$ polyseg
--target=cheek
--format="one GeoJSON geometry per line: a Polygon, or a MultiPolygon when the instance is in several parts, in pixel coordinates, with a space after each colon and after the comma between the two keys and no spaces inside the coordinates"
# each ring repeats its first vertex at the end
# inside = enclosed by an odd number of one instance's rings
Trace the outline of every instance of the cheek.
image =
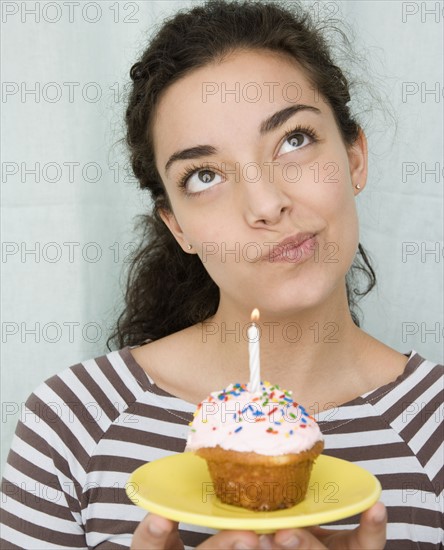
{"type": "Polygon", "coordinates": [[[344,151],[334,151],[322,158],[315,164],[319,167],[318,182],[315,181],[318,192],[318,198],[329,212],[339,214],[341,219],[345,220],[349,217],[354,218],[356,217],[355,201],[348,160],[344,151]],[[332,158],[336,158],[335,162],[328,160],[332,158]]]}
{"type": "Polygon", "coordinates": [[[221,262],[222,255],[231,249],[235,249],[235,240],[240,241],[239,232],[233,234],[233,229],[227,221],[227,215],[218,215],[218,212],[213,210],[206,212],[202,205],[200,207],[187,210],[186,214],[181,216],[179,211],[178,216],[181,220],[180,224],[185,236],[194,246],[195,250],[208,270],[214,271],[221,262]]]}
{"type": "Polygon", "coordinates": [[[231,236],[229,227],[227,227],[227,223],[226,216],[219,218],[214,213],[211,215],[200,215],[198,221],[195,219],[191,220],[187,225],[187,233],[189,237],[197,243],[214,243],[220,245],[225,242],[229,242],[231,236]]]}
{"type": "Polygon", "coordinates": [[[318,187],[318,205],[323,205],[320,213],[325,220],[328,228],[327,233],[327,239],[336,247],[340,261],[344,263],[346,267],[352,263],[359,241],[359,227],[354,192],[346,157],[341,164],[326,161],[323,165],[324,169],[320,173],[320,179],[318,187]]]}

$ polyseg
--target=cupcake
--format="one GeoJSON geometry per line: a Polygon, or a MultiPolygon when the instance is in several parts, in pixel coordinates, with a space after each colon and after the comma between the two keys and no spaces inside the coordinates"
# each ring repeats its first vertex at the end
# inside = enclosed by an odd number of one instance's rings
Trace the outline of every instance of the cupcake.
{"type": "Polygon", "coordinates": [[[293,400],[292,393],[264,381],[257,392],[251,393],[246,384],[232,384],[222,391],[213,393],[198,405],[191,423],[185,451],[192,451],[206,460],[216,495],[224,503],[259,511],[269,511],[288,508],[302,501],[306,495],[313,463],[324,448],[323,438],[316,420],[300,405],[293,400]]]}

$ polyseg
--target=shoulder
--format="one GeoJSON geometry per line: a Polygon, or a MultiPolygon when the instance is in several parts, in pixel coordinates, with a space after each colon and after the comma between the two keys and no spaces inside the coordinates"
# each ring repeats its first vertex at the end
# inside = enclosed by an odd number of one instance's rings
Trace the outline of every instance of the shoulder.
{"type": "MultiPolygon", "coordinates": [[[[366,395],[366,401],[378,406],[381,411],[390,408],[398,402],[399,407],[403,408],[409,403],[417,402],[421,395],[428,390],[430,395],[434,394],[434,389],[438,390],[444,376],[444,365],[426,359],[414,350],[408,354],[408,360],[402,373],[393,381],[380,387],[366,395]]],[[[392,414],[397,413],[392,408],[392,414]]]]}
{"type": "Polygon", "coordinates": [[[126,357],[131,357],[127,350],[119,350],[94,358],[85,360],[68,367],[44,381],[33,391],[26,401],[17,430],[21,438],[30,441],[40,441],[41,448],[48,446],[55,451],[65,449],[62,453],[69,452],[84,465],[103,436],[118,417],[136,402],[144,391],[148,381],[142,370],[135,364],[127,363],[126,357]]]}
{"type": "Polygon", "coordinates": [[[396,431],[405,436],[411,438],[420,430],[432,430],[443,419],[443,403],[444,365],[426,359],[416,352],[412,351],[402,374],[394,381],[381,387],[365,396],[365,401],[373,406],[396,431]]]}
{"type": "Polygon", "coordinates": [[[444,380],[444,365],[426,359],[416,352],[412,351],[403,374],[394,382],[377,390],[367,397],[366,401],[372,405],[377,412],[390,427],[409,448],[412,456],[416,457],[437,492],[442,491],[442,480],[443,470],[442,447],[444,436],[443,424],[444,414],[444,398],[443,394],[444,380]]]}
{"type": "Polygon", "coordinates": [[[97,407],[109,410],[111,403],[115,404],[117,410],[130,404],[137,399],[138,395],[146,389],[148,382],[143,372],[132,359],[127,347],[117,351],[113,351],[98,357],[85,360],[68,367],[44,381],[34,391],[28,399],[27,406],[40,402],[54,405],[63,403],[68,408],[80,405],[87,407],[93,403],[97,407]]]}
{"type": "Polygon", "coordinates": [[[133,361],[136,366],[148,376],[149,382],[159,389],[162,388],[165,393],[178,397],[186,401],[195,401],[195,397],[188,394],[186,390],[189,386],[190,372],[198,373],[201,364],[208,364],[208,360],[205,356],[202,346],[197,344],[202,341],[202,329],[195,325],[154,341],[149,341],[140,346],[124,349],[131,357],[125,356],[128,362],[133,361]]]}

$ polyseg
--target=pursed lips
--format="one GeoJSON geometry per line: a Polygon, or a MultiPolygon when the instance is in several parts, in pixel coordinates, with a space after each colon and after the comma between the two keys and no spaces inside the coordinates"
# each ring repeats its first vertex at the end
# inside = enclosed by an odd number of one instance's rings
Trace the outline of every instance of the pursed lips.
{"type": "Polygon", "coordinates": [[[262,256],[264,260],[272,261],[277,258],[289,252],[289,250],[295,249],[299,247],[304,243],[309,240],[310,240],[316,236],[316,234],[312,232],[305,232],[303,233],[299,233],[286,238],[277,243],[272,242],[264,243],[269,247],[273,245],[270,251],[262,256]]]}

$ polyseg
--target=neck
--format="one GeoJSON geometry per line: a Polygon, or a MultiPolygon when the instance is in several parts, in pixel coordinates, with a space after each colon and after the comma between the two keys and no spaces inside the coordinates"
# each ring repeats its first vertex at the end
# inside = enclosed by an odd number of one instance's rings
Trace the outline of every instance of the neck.
{"type": "MultiPolygon", "coordinates": [[[[318,308],[290,311],[284,314],[261,308],[260,319],[256,324],[260,330],[260,353],[261,379],[276,383],[287,389],[298,390],[299,394],[320,394],[332,386],[337,386],[338,377],[344,377],[351,386],[360,384],[356,382],[363,372],[359,365],[367,348],[373,339],[353,323],[344,291],[318,308]]],[[[218,310],[214,316],[206,321],[202,328],[202,340],[212,351],[216,377],[220,384],[225,384],[236,381],[243,382],[248,381],[249,373],[247,329],[250,323],[249,315],[253,308],[241,313],[231,306],[228,300],[221,298],[218,310]]]]}

